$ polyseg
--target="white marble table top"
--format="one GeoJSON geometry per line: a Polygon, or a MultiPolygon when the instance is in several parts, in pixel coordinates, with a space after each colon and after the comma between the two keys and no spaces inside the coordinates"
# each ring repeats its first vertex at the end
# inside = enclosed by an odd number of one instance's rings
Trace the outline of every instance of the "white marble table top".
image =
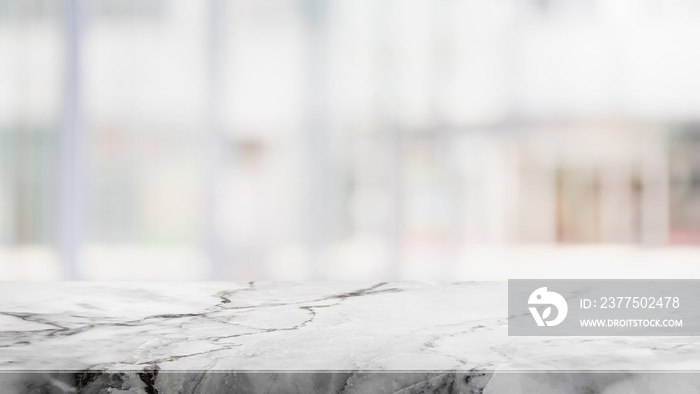
{"type": "Polygon", "coordinates": [[[429,283],[347,283],[341,282],[273,283],[267,282],[137,283],[16,283],[0,283],[0,371],[99,370],[138,370],[155,365],[162,371],[232,371],[466,371],[470,370],[499,371],[700,371],[700,337],[508,337],[507,332],[507,284],[503,282],[429,283]]]}

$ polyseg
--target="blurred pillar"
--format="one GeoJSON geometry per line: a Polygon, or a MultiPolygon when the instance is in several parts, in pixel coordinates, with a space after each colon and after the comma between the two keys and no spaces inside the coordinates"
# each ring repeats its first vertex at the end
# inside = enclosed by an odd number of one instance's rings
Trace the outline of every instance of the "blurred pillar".
{"type": "Polygon", "coordinates": [[[306,203],[307,240],[310,253],[311,264],[310,271],[311,279],[321,279],[325,277],[325,266],[330,238],[332,215],[331,189],[332,185],[330,177],[332,163],[330,155],[330,125],[328,111],[328,23],[329,15],[328,8],[330,3],[324,0],[306,0],[304,10],[307,42],[305,88],[305,136],[308,184],[306,203]]]}
{"type": "Polygon", "coordinates": [[[63,278],[67,280],[76,280],[80,278],[77,266],[80,246],[83,240],[84,209],[83,150],[83,113],[80,81],[81,39],[83,23],[83,5],[82,0],[65,0],[64,7],[66,70],[64,93],[63,125],[59,133],[59,186],[58,233],[59,253],[63,271],[63,278]]]}
{"type": "MultiPolygon", "coordinates": [[[[557,185],[557,177],[556,162],[550,159],[552,154],[548,151],[544,158],[534,158],[521,155],[518,164],[520,173],[518,201],[520,235],[519,240],[523,242],[546,244],[552,244],[558,241],[557,231],[559,216],[558,208],[559,200],[557,185]]],[[[527,134],[525,138],[535,139],[537,138],[527,134]]]]}
{"type": "Polygon", "coordinates": [[[641,240],[643,244],[652,245],[664,245],[668,243],[669,223],[669,186],[668,163],[667,135],[662,132],[652,138],[652,142],[648,144],[642,156],[641,181],[642,185],[641,206],[641,240]]]}
{"type": "Polygon", "coordinates": [[[600,217],[600,241],[604,242],[619,243],[626,243],[635,241],[634,214],[635,207],[633,191],[631,186],[633,181],[633,174],[628,167],[627,163],[617,165],[616,168],[603,168],[600,170],[601,184],[601,193],[600,198],[601,202],[600,217]]]}
{"type": "Polygon", "coordinates": [[[376,0],[375,5],[375,30],[377,35],[375,52],[376,66],[376,90],[377,124],[384,148],[386,168],[387,190],[390,197],[390,210],[387,215],[386,234],[389,247],[389,255],[384,272],[384,279],[389,280],[400,280],[402,276],[401,271],[401,243],[403,226],[401,213],[403,209],[402,193],[403,133],[395,115],[395,71],[394,56],[391,50],[394,46],[389,25],[393,4],[393,0],[376,0]]]}
{"type": "Polygon", "coordinates": [[[205,238],[205,247],[209,265],[209,279],[214,280],[222,280],[229,279],[230,275],[231,251],[226,248],[221,229],[221,190],[226,144],[225,129],[223,119],[224,68],[225,5],[225,0],[209,0],[208,7],[208,73],[208,93],[207,132],[205,138],[204,156],[206,161],[205,238]]]}
{"type": "Polygon", "coordinates": [[[440,0],[433,3],[434,13],[432,24],[432,58],[433,62],[431,92],[432,96],[431,101],[436,133],[436,145],[439,170],[449,204],[449,217],[444,225],[444,230],[446,234],[440,280],[450,280],[457,266],[462,233],[462,217],[463,213],[460,206],[462,184],[459,169],[454,160],[455,153],[452,146],[458,143],[456,132],[446,119],[440,104],[445,102],[445,94],[455,79],[455,46],[456,38],[454,13],[456,12],[455,1],[440,0]]]}

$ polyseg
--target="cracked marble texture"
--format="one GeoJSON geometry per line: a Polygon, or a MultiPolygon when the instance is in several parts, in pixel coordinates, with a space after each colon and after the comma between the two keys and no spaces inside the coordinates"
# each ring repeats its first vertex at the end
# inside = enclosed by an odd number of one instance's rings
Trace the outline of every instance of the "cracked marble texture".
{"type": "Polygon", "coordinates": [[[507,286],[505,282],[429,283],[326,283],[210,282],[206,283],[0,283],[0,387],[5,392],[60,392],[91,392],[88,387],[117,389],[123,392],[171,392],[163,387],[190,387],[182,392],[216,392],[215,387],[260,388],[272,392],[469,392],[502,392],[529,392],[547,387],[556,392],[630,392],[625,388],[687,384],[698,388],[695,371],[700,370],[700,346],[696,337],[507,337],[507,286]],[[679,384],[677,371],[685,371],[679,384]]]}

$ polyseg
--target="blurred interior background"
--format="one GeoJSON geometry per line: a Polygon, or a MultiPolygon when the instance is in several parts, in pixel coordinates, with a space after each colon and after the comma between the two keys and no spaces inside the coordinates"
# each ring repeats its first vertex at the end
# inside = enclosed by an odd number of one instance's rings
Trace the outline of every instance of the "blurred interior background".
{"type": "Polygon", "coordinates": [[[0,0],[0,280],[304,280],[468,280],[525,277],[700,277],[700,0],[204,0],[0,0]]]}

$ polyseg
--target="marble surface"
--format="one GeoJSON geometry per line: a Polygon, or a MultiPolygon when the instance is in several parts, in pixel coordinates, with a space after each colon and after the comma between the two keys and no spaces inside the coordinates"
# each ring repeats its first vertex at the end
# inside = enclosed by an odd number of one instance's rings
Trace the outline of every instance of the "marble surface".
{"type": "Polygon", "coordinates": [[[547,387],[555,392],[629,392],[624,388],[661,387],[700,387],[696,372],[700,370],[700,337],[508,337],[507,332],[507,286],[506,282],[426,283],[295,283],[242,282],[168,283],[7,283],[0,283],[0,387],[5,392],[28,392],[62,388],[60,392],[91,392],[84,387],[112,388],[126,392],[158,393],[156,381],[163,387],[186,387],[185,382],[199,381],[197,388],[177,392],[217,392],[213,388],[244,382],[247,389],[266,387],[272,392],[490,392],[501,392],[526,392],[547,387]],[[356,391],[366,383],[375,389],[356,391]]]}

